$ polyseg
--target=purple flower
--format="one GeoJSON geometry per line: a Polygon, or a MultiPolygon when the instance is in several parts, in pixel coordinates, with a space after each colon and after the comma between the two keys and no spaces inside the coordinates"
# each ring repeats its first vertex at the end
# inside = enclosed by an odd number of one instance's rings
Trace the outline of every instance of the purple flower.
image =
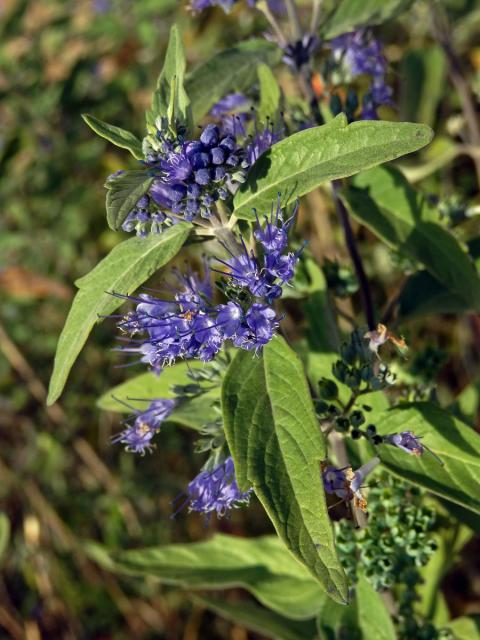
{"type": "Polygon", "coordinates": [[[361,120],[373,120],[378,118],[377,107],[386,104],[391,105],[393,90],[384,82],[387,70],[387,62],[383,54],[383,48],[380,42],[373,37],[370,31],[361,29],[355,32],[344,34],[335,38],[331,42],[332,50],[337,61],[345,63],[353,77],[361,75],[369,75],[373,79],[370,89],[362,99],[361,120]]]}
{"type": "Polygon", "coordinates": [[[265,269],[271,278],[277,279],[281,281],[281,283],[285,283],[291,280],[294,274],[295,267],[298,260],[298,254],[290,253],[282,255],[277,253],[267,254],[265,261],[265,269]]]}
{"type": "Polygon", "coordinates": [[[216,124],[209,124],[203,130],[198,141],[183,141],[178,139],[175,143],[164,141],[160,152],[146,163],[155,179],[149,190],[153,200],[168,218],[170,213],[191,222],[198,216],[209,218],[216,200],[225,198],[228,193],[224,187],[231,187],[237,181],[243,181],[248,162],[245,151],[237,142],[235,137],[222,131],[216,124]]]}
{"type": "Polygon", "coordinates": [[[163,421],[169,417],[176,405],[176,400],[172,399],[159,399],[151,402],[148,408],[144,411],[135,411],[133,425],[127,420],[125,429],[121,432],[112,438],[112,442],[125,444],[125,450],[144,455],[146,450],[151,451],[152,447],[151,441],[159,430],[163,421]]]}
{"type": "Polygon", "coordinates": [[[340,497],[345,497],[349,485],[346,476],[344,469],[339,469],[330,465],[324,469],[322,473],[324,488],[327,493],[338,495],[340,491],[341,493],[340,497]]]}
{"type": "Polygon", "coordinates": [[[184,199],[187,193],[187,189],[185,185],[181,184],[175,184],[171,185],[156,179],[150,189],[150,194],[157,204],[164,209],[172,210],[176,209],[177,205],[184,199]]]}
{"type": "Polygon", "coordinates": [[[294,71],[299,71],[303,66],[308,64],[319,43],[319,41],[317,37],[307,33],[303,38],[292,43],[289,43],[283,47],[284,51],[283,61],[287,64],[292,67],[294,71]]]}
{"type": "Polygon", "coordinates": [[[349,466],[341,469],[329,465],[323,468],[322,473],[322,477],[324,488],[326,493],[335,495],[341,499],[347,501],[354,500],[355,506],[366,512],[367,503],[361,492],[362,485],[367,476],[377,467],[380,462],[379,457],[374,457],[354,472],[349,466]]]}
{"type": "Polygon", "coordinates": [[[278,327],[278,323],[275,312],[271,307],[258,303],[254,303],[248,310],[246,314],[246,324],[248,329],[238,333],[238,338],[234,342],[236,346],[240,346],[245,349],[259,349],[268,343],[273,337],[278,327]]]}
{"type": "Polygon", "coordinates": [[[276,210],[272,207],[270,216],[270,220],[266,216],[264,227],[261,226],[260,222],[257,217],[257,228],[254,233],[256,240],[261,243],[264,248],[267,252],[281,252],[286,248],[288,241],[288,231],[294,222],[298,209],[298,203],[296,203],[292,215],[285,223],[282,219],[282,212],[280,199],[278,197],[276,210]]]}
{"type": "Polygon", "coordinates": [[[227,95],[215,104],[210,111],[211,116],[217,119],[240,108],[248,108],[249,103],[247,98],[241,93],[232,93],[227,95]]]}
{"type": "Polygon", "coordinates": [[[255,163],[261,155],[271,147],[283,137],[283,131],[274,132],[273,125],[268,123],[265,127],[260,129],[256,128],[255,133],[252,137],[251,140],[246,149],[248,163],[251,165],[255,163]]]}
{"type": "Polygon", "coordinates": [[[218,517],[223,517],[231,509],[249,503],[252,489],[241,493],[236,481],[233,459],[229,456],[223,463],[216,467],[213,471],[203,470],[189,484],[187,502],[189,511],[195,511],[209,516],[215,511],[218,517]]]}
{"type": "MultiPolygon", "coordinates": [[[[238,0],[191,0],[190,7],[195,12],[201,11],[207,8],[216,6],[221,7],[227,14],[238,0]]],[[[249,6],[254,6],[257,0],[248,0],[249,6]]]]}
{"type": "Polygon", "coordinates": [[[380,42],[373,37],[370,31],[361,29],[354,32],[344,34],[331,40],[331,44],[334,54],[338,58],[343,58],[348,66],[353,76],[366,74],[376,78],[383,77],[387,70],[387,62],[383,54],[383,48],[380,42]]]}
{"type": "Polygon", "coordinates": [[[259,266],[253,253],[249,253],[244,245],[244,252],[227,260],[224,264],[230,268],[229,275],[234,285],[239,288],[244,288],[249,289],[252,294],[256,295],[260,287],[263,286],[263,280],[260,274],[259,266]]]}
{"type": "MultiPolygon", "coordinates": [[[[255,237],[260,246],[259,256],[248,250],[242,237],[236,254],[225,245],[221,244],[230,255],[226,260],[218,259],[228,270],[219,272],[224,279],[221,286],[227,297],[226,304],[214,304],[211,271],[207,260],[204,261],[204,277],[190,270],[184,273],[176,269],[172,270],[176,281],[169,286],[171,296],[164,299],[146,293],[138,296],[121,296],[136,302],[136,309],[122,318],[118,324],[121,331],[130,336],[130,344],[119,349],[127,353],[136,354],[140,362],[147,364],[157,372],[179,359],[198,359],[208,362],[219,352],[226,340],[231,340],[235,346],[249,350],[259,350],[272,339],[279,326],[279,319],[271,305],[282,293],[282,288],[293,276],[299,253],[286,252],[288,239],[287,233],[294,220],[298,206],[294,210],[293,215],[284,222],[279,197],[276,210],[272,207],[270,218],[266,218],[264,227],[258,222],[255,237]]],[[[217,129],[210,129],[205,135],[213,144],[217,129]]]]}
{"type": "Polygon", "coordinates": [[[384,437],[384,442],[395,446],[414,456],[421,456],[424,452],[424,446],[420,442],[420,437],[416,436],[411,431],[404,431],[397,434],[388,435],[384,437]]]}
{"type": "Polygon", "coordinates": [[[217,324],[226,338],[232,338],[238,331],[244,319],[244,313],[242,307],[236,302],[231,301],[226,304],[217,306],[217,324]]]}

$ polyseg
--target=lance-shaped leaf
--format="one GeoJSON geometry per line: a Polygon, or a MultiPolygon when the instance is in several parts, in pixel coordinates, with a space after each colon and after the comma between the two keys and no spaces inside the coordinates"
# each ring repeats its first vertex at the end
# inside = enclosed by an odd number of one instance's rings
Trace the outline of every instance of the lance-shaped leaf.
{"type": "Polygon", "coordinates": [[[6,554],[10,538],[10,522],[7,516],[2,512],[0,512],[0,560],[1,562],[6,554]]]}
{"type": "Polygon", "coordinates": [[[264,125],[271,122],[275,128],[279,115],[281,96],[281,91],[274,74],[268,65],[263,63],[258,66],[258,76],[260,84],[260,102],[258,112],[258,121],[264,125]]]}
{"type": "MultiPolygon", "coordinates": [[[[143,409],[147,406],[143,399],[177,398],[177,395],[172,388],[176,385],[182,385],[193,384],[187,373],[191,370],[205,368],[205,363],[193,360],[188,362],[180,362],[164,369],[160,376],[150,372],[144,373],[129,379],[111,389],[100,397],[96,405],[101,409],[118,412],[130,412],[134,409],[143,409]]],[[[201,430],[207,423],[220,418],[220,387],[215,387],[203,395],[189,399],[184,399],[179,402],[167,421],[196,430],[201,430]]]]}
{"type": "Polygon", "coordinates": [[[378,167],[355,177],[352,186],[345,191],[344,197],[353,216],[370,229],[391,247],[402,252],[424,265],[431,275],[446,286],[448,290],[461,298],[470,309],[480,309],[480,280],[474,263],[455,237],[439,224],[437,210],[409,185],[402,173],[391,167],[378,167]]]}
{"type": "Polygon", "coordinates": [[[142,170],[126,171],[108,178],[105,186],[107,190],[106,201],[107,221],[110,228],[114,230],[119,230],[130,212],[135,206],[140,198],[147,192],[153,181],[152,177],[148,176],[147,172],[142,170]]]}
{"type": "Polygon", "coordinates": [[[317,618],[317,626],[320,636],[320,640],[330,640],[334,638],[362,638],[362,640],[395,640],[396,634],[391,618],[384,604],[380,593],[376,592],[364,575],[359,573],[355,591],[355,597],[352,603],[347,607],[332,603],[330,600],[324,599],[317,618]]]}
{"type": "Polygon", "coordinates": [[[371,26],[375,24],[380,24],[385,21],[393,18],[409,8],[414,0],[340,0],[340,2],[336,2],[334,11],[323,24],[321,30],[321,34],[324,38],[328,39],[353,30],[363,26],[371,26]]]}
{"type": "Polygon", "coordinates": [[[49,388],[48,403],[53,404],[61,394],[70,370],[95,323],[103,320],[98,316],[110,314],[122,304],[122,299],[112,296],[111,292],[129,295],[151,276],[159,268],[164,265],[177,254],[188,236],[191,226],[185,223],[181,223],[172,227],[163,233],[145,238],[131,238],[118,245],[89,273],[75,282],[79,290],[76,295],[58,342],[54,366],[49,388]]]}
{"type": "Polygon", "coordinates": [[[87,553],[97,562],[110,570],[128,574],[155,577],[164,583],[194,589],[224,589],[236,587],[244,587],[267,607],[289,618],[299,620],[311,618],[319,611],[324,593],[318,583],[310,574],[286,549],[277,536],[265,536],[249,539],[226,535],[217,534],[206,542],[174,544],[135,550],[112,552],[97,544],[85,544],[87,553]]]}
{"type": "Polygon", "coordinates": [[[468,312],[469,306],[462,297],[453,293],[443,284],[436,279],[426,270],[421,270],[409,277],[402,291],[398,301],[398,317],[400,322],[404,322],[421,316],[439,314],[462,314],[468,312]]]}
{"type": "Polygon", "coordinates": [[[232,92],[241,92],[251,87],[256,81],[257,65],[262,62],[272,67],[280,60],[281,54],[280,48],[274,44],[260,39],[253,39],[221,52],[189,74],[186,81],[186,89],[191,100],[193,120],[197,122],[206,115],[213,105],[226,95],[232,92]]]}
{"type": "Polygon", "coordinates": [[[446,625],[445,625],[448,630],[452,632],[455,640],[480,640],[480,620],[478,616],[462,616],[451,621],[446,625]]]}
{"type": "Polygon", "coordinates": [[[364,575],[360,574],[356,588],[356,597],[358,612],[359,625],[365,640],[395,640],[397,637],[391,617],[379,593],[373,587],[364,575]]]}
{"type": "Polygon", "coordinates": [[[311,191],[322,183],[348,176],[415,151],[429,143],[432,137],[432,131],[427,125],[373,121],[355,122],[349,125],[343,113],[327,124],[299,132],[276,144],[259,158],[250,171],[246,180],[234,198],[235,213],[239,218],[254,219],[254,207],[260,212],[268,212],[279,191],[286,202],[311,191]]]}
{"type": "Polygon", "coordinates": [[[150,372],[143,373],[128,379],[124,382],[115,386],[101,396],[97,403],[98,407],[103,410],[119,412],[127,412],[128,408],[119,403],[115,398],[130,403],[134,408],[139,409],[145,405],[133,399],[138,398],[173,398],[177,396],[172,389],[174,385],[183,385],[192,384],[192,379],[188,377],[188,372],[205,368],[205,363],[198,360],[192,360],[187,362],[179,362],[164,369],[160,375],[150,372]]]}
{"type": "Polygon", "coordinates": [[[347,603],[347,581],[336,554],[333,532],[327,510],[320,470],[320,461],[326,458],[325,443],[318,424],[301,362],[283,339],[277,336],[264,348],[262,358],[247,352],[238,352],[226,375],[222,392],[225,431],[229,447],[234,459],[237,479],[241,489],[252,487],[265,508],[279,535],[296,558],[306,566],[333,599],[347,603]]]}
{"type": "Polygon", "coordinates": [[[153,95],[151,112],[147,112],[147,123],[153,124],[157,115],[168,119],[169,124],[173,125],[176,120],[184,125],[189,123],[189,117],[190,101],[184,86],[186,67],[185,53],[182,38],[178,27],[175,23],[171,28],[169,41],[162,70],[157,81],[157,87],[153,95]]]}
{"type": "Polygon", "coordinates": [[[316,640],[317,636],[314,620],[297,621],[291,620],[248,601],[230,602],[216,597],[194,596],[194,602],[235,623],[239,624],[247,629],[261,634],[273,640],[316,640]]]}
{"type": "Polygon", "coordinates": [[[112,125],[100,120],[93,116],[88,114],[81,114],[84,120],[93,131],[118,147],[126,149],[138,160],[143,160],[142,144],[140,140],[132,133],[114,125],[112,125]]]}
{"type": "Polygon", "coordinates": [[[471,428],[448,412],[430,403],[421,402],[402,405],[383,413],[376,421],[377,430],[381,435],[410,431],[422,438],[421,442],[434,452],[442,460],[443,465],[426,450],[422,456],[411,455],[393,446],[383,444],[378,450],[383,464],[394,474],[408,481],[475,512],[480,513],[479,479],[480,475],[480,435],[471,428]]]}

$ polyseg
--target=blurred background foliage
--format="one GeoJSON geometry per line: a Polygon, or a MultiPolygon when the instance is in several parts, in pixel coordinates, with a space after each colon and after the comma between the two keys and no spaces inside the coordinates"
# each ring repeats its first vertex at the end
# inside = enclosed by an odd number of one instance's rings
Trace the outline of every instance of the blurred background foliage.
{"type": "MultiPolygon", "coordinates": [[[[115,334],[111,323],[99,324],[77,364],[60,405],[45,408],[45,387],[50,375],[56,342],[73,296],[73,281],[91,269],[121,238],[105,226],[103,179],[126,164],[126,155],[92,134],[79,115],[86,112],[142,135],[143,115],[161,65],[171,23],[176,20],[183,30],[190,69],[224,47],[266,29],[254,13],[239,5],[229,16],[216,9],[193,18],[183,3],[173,0],[4,0],[0,1],[0,499],[5,518],[0,519],[0,543],[10,537],[1,559],[0,598],[0,637],[34,640],[46,638],[200,638],[243,640],[262,637],[211,614],[181,592],[144,580],[114,576],[87,559],[81,540],[92,539],[117,548],[203,539],[208,533],[201,518],[182,514],[171,520],[171,502],[198,470],[199,461],[191,456],[191,433],[164,428],[161,445],[152,456],[136,458],[109,444],[109,437],[118,429],[118,418],[96,410],[97,396],[127,376],[112,348],[115,334]]],[[[479,203],[474,161],[460,147],[461,113],[458,97],[447,80],[445,56],[431,35],[420,1],[411,11],[379,29],[391,67],[398,109],[385,112],[384,117],[426,122],[435,128],[438,137],[415,164],[408,162],[404,170],[436,199],[459,198],[460,206],[446,206],[444,221],[461,239],[479,236],[478,215],[464,220],[462,211],[479,203]]],[[[412,358],[398,375],[416,375],[424,386],[434,388],[445,406],[456,400],[456,410],[479,428],[480,317],[445,315],[420,317],[401,326],[411,347],[412,358]]],[[[356,286],[328,200],[318,193],[306,197],[299,225],[316,259],[322,263],[338,307],[348,316],[356,286]]],[[[447,2],[454,28],[454,40],[477,99],[480,93],[480,5],[470,0],[447,2]]],[[[412,266],[404,256],[394,255],[365,229],[358,231],[378,305],[385,305],[412,266]]],[[[459,562],[443,583],[448,605],[455,614],[480,613],[478,543],[470,541],[467,562],[459,562]]],[[[248,511],[237,511],[230,520],[212,520],[209,528],[249,536],[272,531],[255,501],[248,511]]],[[[286,331],[296,332],[297,315],[293,301],[287,305],[286,331]]],[[[287,92],[291,82],[286,71],[281,69],[281,84],[287,92]]]]}

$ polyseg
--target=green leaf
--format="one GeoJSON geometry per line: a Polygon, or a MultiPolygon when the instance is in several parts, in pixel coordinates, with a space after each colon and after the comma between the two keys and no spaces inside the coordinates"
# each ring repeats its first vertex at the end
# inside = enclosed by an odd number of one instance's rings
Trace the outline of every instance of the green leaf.
{"type": "Polygon", "coordinates": [[[345,191],[343,196],[352,215],[371,230],[391,247],[398,250],[424,265],[431,275],[447,287],[449,291],[461,297],[470,309],[480,309],[480,280],[473,262],[454,236],[438,223],[436,210],[413,189],[399,171],[391,167],[379,167],[355,177],[352,186],[345,191]]]}
{"type": "Polygon", "coordinates": [[[221,52],[193,71],[186,80],[186,88],[191,100],[193,121],[198,122],[208,113],[212,106],[227,94],[236,91],[240,92],[250,89],[257,79],[257,65],[262,62],[272,67],[280,60],[281,52],[278,46],[261,39],[253,39],[221,52]]]}
{"type": "Polygon", "coordinates": [[[480,640],[480,616],[463,616],[449,622],[446,626],[446,628],[452,631],[454,636],[455,640],[480,640]]]}
{"type": "Polygon", "coordinates": [[[358,638],[364,640],[395,640],[396,636],[393,623],[380,594],[374,590],[370,583],[363,575],[359,574],[358,580],[355,590],[355,597],[352,603],[347,607],[343,607],[328,600],[324,600],[317,619],[317,626],[321,640],[335,640],[339,638],[358,638]]]}
{"type": "MultiPolygon", "coordinates": [[[[149,372],[133,377],[109,390],[98,399],[97,405],[100,409],[122,413],[127,413],[131,411],[124,403],[135,409],[145,409],[145,402],[140,400],[134,400],[140,398],[173,398],[177,396],[172,390],[172,385],[182,385],[191,384],[192,380],[187,375],[188,371],[205,368],[205,363],[195,360],[187,362],[180,362],[164,369],[160,375],[149,372]]],[[[220,388],[216,387],[203,395],[189,400],[182,401],[172,413],[166,421],[197,430],[201,429],[208,423],[220,417],[220,388]]]]}
{"type": "Polygon", "coordinates": [[[185,53],[182,38],[178,27],[175,23],[171,28],[169,41],[162,70],[157,81],[157,87],[153,95],[151,112],[147,116],[147,122],[152,124],[158,116],[167,118],[170,125],[174,125],[176,120],[183,124],[188,124],[190,119],[190,101],[184,86],[186,67],[185,53]]]}
{"type": "Polygon", "coordinates": [[[412,50],[407,52],[403,60],[401,76],[405,79],[403,83],[404,90],[402,116],[411,121],[420,122],[433,126],[438,105],[445,90],[446,64],[445,55],[439,45],[432,45],[424,49],[412,50]]]}
{"type": "Polygon", "coordinates": [[[326,456],[326,448],[315,414],[300,360],[278,335],[264,348],[262,357],[243,351],[239,352],[232,362],[225,378],[222,394],[225,432],[230,450],[234,459],[238,484],[245,489],[251,486],[264,506],[278,533],[295,557],[307,567],[333,599],[345,603],[348,598],[347,581],[336,554],[333,533],[326,505],[319,464],[326,456]]]}
{"type": "Polygon", "coordinates": [[[135,206],[138,201],[149,189],[153,181],[153,177],[149,177],[145,171],[141,170],[127,171],[108,179],[105,185],[107,189],[106,201],[107,221],[111,229],[115,230],[119,230],[130,212],[135,206]]]}
{"type": "Polygon", "coordinates": [[[216,395],[201,396],[188,400],[184,400],[172,413],[166,422],[177,424],[197,431],[203,430],[207,423],[217,420],[221,417],[220,390],[216,389],[216,395]]]}
{"type": "Polygon", "coordinates": [[[141,402],[132,400],[132,398],[171,398],[176,397],[171,388],[174,385],[182,385],[191,384],[192,380],[187,375],[189,370],[205,368],[205,363],[195,360],[185,362],[179,362],[172,366],[165,368],[160,375],[150,372],[138,375],[110,389],[99,398],[97,405],[100,409],[117,412],[128,412],[128,409],[115,400],[114,397],[125,402],[129,402],[134,408],[139,409],[145,405],[141,402]]]}
{"type": "Polygon", "coordinates": [[[475,533],[480,534],[480,515],[462,507],[459,505],[447,500],[440,499],[439,502],[444,507],[448,514],[456,519],[475,533]]]}
{"type": "Polygon", "coordinates": [[[379,450],[382,462],[391,473],[475,512],[480,514],[480,498],[478,490],[478,479],[480,472],[480,435],[446,411],[431,403],[420,402],[402,405],[383,413],[375,422],[378,432],[383,435],[404,431],[411,431],[416,435],[424,439],[421,441],[441,459],[443,466],[427,451],[420,457],[413,456],[393,446],[383,445],[379,450]]]}
{"type": "Polygon", "coordinates": [[[10,537],[10,522],[8,518],[5,513],[0,513],[0,561],[2,561],[7,551],[9,541],[10,537]]]}
{"type": "Polygon", "coordinates": [[[299,132],[276,144],[259,158],[250,171],[245,182],[234,198],[235,214],[239,218],[254,219],[253,207],[260,212],[268,211],[280,191],[285,201],[290,201],[311,191],[324,182],[352,175],[358,172],[417,150],[429,143],[432,137],[432,130],[425,125],[376,121],[361,121],[348,125],[344,114],[340,114],[328,124],[299,132]]]}
{"type": "Polygon", "coordinates": [[[452,314],[461,314],[467,312],[469,307],[462,297],[451,292],[440,282],[433,277],[428,271],[421,270],[410,277],[401,293],[398,303],[398,317],[400,322],[403,322],[427,315],[443,314],[447,313],[452,314]]]}
{"type": "MultiPolygon", "coordinates": [[[[418,599],[416,609],[421,617],[434,621],[437,628],[449,620],[449,615],[445,621],[443,617],[445,613],[444,600],[441,588],[441,583],[443,579],[457,561],[459,552],[472,536],[473,532],[467,527],[458,524],[454,526],[449,526],[432,534],[437,547],[427,564],[420,569],[421,581],[417,587],[418,599]]],[[[449,525],[452,520],[447,520],[449,525]]]]}
{"type": "Polygon", "coordinates": [[[258,118],[259,122],[264,123],[270,122],[276,124],[280,107],[281,93],[280,88],[273,73],[268,65],[263,63],[258,66],[257,71],[260,84],[260,102],[258,110],[258,118]]]}
{"type": "Polygon", "coordinates": [[[358,619],[358,608],[355,600],[347,606],[341,605],[324,596],[322,601],[316,624],[320,640],[336,640],[342,638],[354,638],[359,640],[361,636],[358,619]]]}
{"type": "Polygon", "coordinates": [[[360,629],[361,629],[365,640],[396,640],[396,633],[393,623],[380,594],[375,590],[366,577],[360,574],[356,588],[356,599],[357,603],[360,629]]]}
{"type": "Polygon", "coordinates": [[[265,606],[282,615],[295,620],[309,619],[317,614],[324,593],[318,583],[309,573],[286,549],[277,536],[265,536],[252,539],[217,534],[208,541],[184,544],[174,544],[135,550],[110,552],[96,543],[88,543],[85,548],[90,557],[110,570],[128,574],[154,577],[167,584],[193,589],[211,589],[220,590],[237,587],[241,587],[249,591],[265,606]]]}
{"type": "MultiPolygon", "coordinates": [[[[462,392],[456,397],[454,404],[454,408],[458,413],[460,418],[462,419],[473,427],[476,427],[476,424],[480,415],[480,379],[476,379],[471,384],[464,388],[462,392]]],[[[451,406],[449,410],[453,410],[451,406]]]]}
{"type": "Polygon", "coordinates": [[[118,147],[126,149],[138,160],[142,160],[144,156],[142,150],[142,143],[134,134],[119,127],[104,122],[89,114],[82,114],[82,117],[87,124],[95,133],[109,141],[118,147]]]}
{"type": "Polygon", "coordinates": [[[142,238],[131,238],[119,244],[87,275],[77,280],[76,284],[79,290],[76,295],[58,342],[53,372],[50,382],[47,404],[53,404],[61,394],[70,370],[95,323],[103,320],[98,316],[110,314],[122,304],[122,300],[111,295],[111,291],[128,296],[158,269],[176,255],[184,243],[192,226],[182,222],[160,234],[142,238]]]}
{"type": "Polygon", "coordinates": [[[315,624],[313,620],[303,621],[293,621],[261,607],[248,601],[234,602],[227,602],[218,598],[203,596],[194,596],[194,602],[218,614],[228,620],[241,625],[247,629],[261,634],[273,640],[315,640],[316,636],[315,624]]]}
{"type": "Polygon", "coordinates": [[[321,29],[321,33],[322,37],[329,39],[341,34],[351,31],[362,26],[370,26],[381,23],[398,15],[409,8],[414,0],[341,0],[335,4],[336,8],[324,23],[321,29]]]}

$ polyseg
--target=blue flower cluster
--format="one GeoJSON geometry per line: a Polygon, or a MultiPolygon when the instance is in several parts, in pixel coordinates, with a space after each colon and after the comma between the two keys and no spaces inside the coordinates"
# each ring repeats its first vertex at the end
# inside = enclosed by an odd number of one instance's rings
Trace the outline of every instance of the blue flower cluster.
{"type": "Polygon", "coordinates": [[[294,220],[298,206],[296,205],[291,217],[284,222],[279,199],[275,212],[272,206],[270,219],[266,218],[264,226],[258,222],[254,235],[260,250],[260,257],[248,250],[242,237],[232,248],[222,244],[229,255],[224,259],[218,259],[220,269],[211,269],[205,259],[203,280],[194,272],[183,274],[175,269],[176,281],[173,299],[164,300],[146,293],[132,299],[137,303],[136,309],[121,320],[118,327],[130,336],[130,344],[121,350],[140,355],[140,360],[158,371],[180,359],[199,359],[206,362],[211,360],[219,351],[226,340],[232,341],[235,346],[249,350],[259,350],[272,339],[278,326],[279,319],[271,305],[282,293],[282,286],[292,279],[299,254],[287,251],[288,231],[294,220]],[[221,276],[221,286],[229,300],[224,304],[214,304],[211,277],[212,270],[221,276]]]}
{"type": "Polygon", "coordinates": [[[205,514],[208,518],[214,511],[219,518],[224,516],[230,509],[248,504],[253,490],[251,489],[245,492],[240,491],[236,480],[233,459],[228,456],[223,462],[211,471],[204,469],[189,483],[187,497],[180,509],[188,505],[188,510],[205,514]]]}
{"type": "MultiPolygon", "coordinates": [[[[155,135],[147,136],[144,141],[145,160],[143,164],[154,180],[147,194],[141,197],[129,213],[122,226],[124,231],[130,232],[135,230],[138,236],[161,232],[164,223],[174,224],[180,220],[191,222],[201,218],[210,219],[217,201],[227,199],[235,190],[237,185],[245,180],[247,170],[257,160],[260,155],[281,138],[282,132],[273,132],[273,127],[268,122],[265,127],[255,127],[254,135],[248,135],[245,125],[251,118],[250,114],[225,115],[248,101],[242,94],[230,94],[212,108],[221,120],[221,125],[209,124],[203,128],[199,140],[187,140],[180,134],[174,136],[162,129],[163,123],[158,122],[155,135]]],[[[109,177],[115,178],[119,172],[109,177]]]]}
{"type": "MultiPolygon", "coordinates": [[[[239,0],[191,0],[190,6],[192,10],[196,12],[201,11],[210,7],[218,6],[222,8],[225,12],[229,12],[237,2],[239,0]]],[[[257,0],[248,0],[248,4],[251,6],[255,5],[257,0]]]]}
{"type": "Polygon", "coordinates": [[[226,187],[231,183],[244,181],[245,171],[248,166],[244,151],[232,135],[222,133],[217,125],[209,124],[203,130],[198,141],[189,141],[173,144],[164,140],[160,155],[147,157],[149,166],[154,170],[159,170],[159,175],[150,189],[150,194],[157,205],[163,210],[169,211],[187,221],[191,221],[198,215],[204,218],[210,217],[214,203],[219,199],[226,199],[229,193],[226,187]]]}
{"type": "Polygon", "coordinates": [[[133,416],[126,421],[124,430],[112,438],[112,443],[121,443],[125,445],[126,450],[144,455],[146,450],[150,451],[153,446],[151,442],[153,438],[159,431],[164,420],[168,418],[176,406],[177,401],[174,399],[160,399],[151,401],[148,407],[145,411],[134,410],[133,416]]]}
{"type": "Polygon", "coordinates": [[[347,65],[352,76],[369,75],[372,79],[370,89],[363,98],[362,105],[361,119],[366,120],[378,119],[377,108],[381,105],[390,105],[393,91],[391,87],[386,84],[387,62],[383,54],[383,45],[373,37],[370,31],[362,29],[354,32],[347,33],[332,39],[331,44],[334,56],[339,61],[344,61],[347,65]]]}

